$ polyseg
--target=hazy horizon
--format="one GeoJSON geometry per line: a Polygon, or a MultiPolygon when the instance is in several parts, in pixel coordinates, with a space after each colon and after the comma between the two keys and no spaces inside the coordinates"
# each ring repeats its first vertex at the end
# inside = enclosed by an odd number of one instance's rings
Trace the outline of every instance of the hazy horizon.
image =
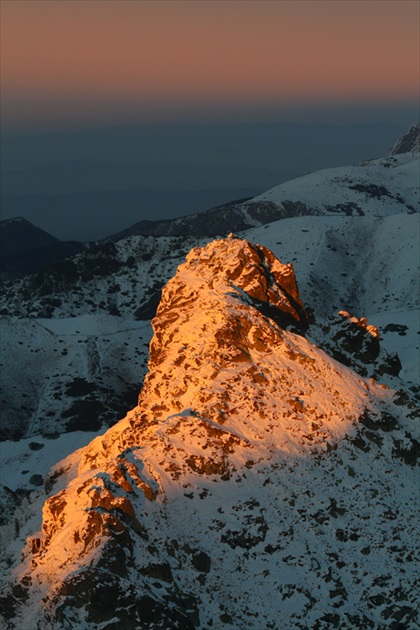
{"type": "Polygon", "coordinates": [[[419,85],[419,32],[420,4],[409,0],[363,0],[323,0],[243,1],[183,0],[98,2],[94,1],[3,0],[1,4],[1,28],[2,124],[5,128],[56,127],[192,120],[271,120],[305,118],[310,110],[341,109],[376,108],[380,105],[395,107],[418,103],[419,85]]]}
{"type": "Polygon", "coordinates": [[[251,195],[309,171],[364,160],[384,154],[400,135],[419,120],[419,4],[408,0],[341,0],[285,0],[274,2],[264,0],[132,1],[5,0],[1,1],[1,119],[2,219],[16,211],[58,237],[93,238],[106,230],[121,229],[130,221],[184,215],[230,200],[222,195],[251,195]]]}
{"type": "Polygon", "coordinates": [[[257,123],[249,124],[196,124],[144,125],[54,132],[3,138],[1,218],[23,217],[60,239],[91,240],[107,237],[139,221],[169,219],[201,211],[236,199],[255,196],[283,182],[315,170],[350,164],[385,155],[395,142],[407,129],[400,124],[349,125],[257,123]]]}

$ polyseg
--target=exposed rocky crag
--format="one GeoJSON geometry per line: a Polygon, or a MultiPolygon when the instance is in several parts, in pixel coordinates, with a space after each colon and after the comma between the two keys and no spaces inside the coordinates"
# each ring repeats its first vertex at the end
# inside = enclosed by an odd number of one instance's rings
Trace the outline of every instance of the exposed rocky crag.
{"type": "MultiPolygon", "coordinates": [[[[136,407],[106,433],[55,466],[45,480],[45,494],[21,509],[20,518],[5,527],[10,542],[2,556],[14,566],[2,602],[5,627],[60,629],[247,629],[415,627],[415,464],[418,442],[413,435],[413,410],[407,398],[343,366],[304,337],[309,319],[299,294],[292,265],[281,263],[268,249],[233,237],[193,249],[164,289],[153,325],[149,369],[136,407]],[[17,543],[30,532],[20,562],[13,559],[17,543]],[[37,534],[39,508],[43,502],[42,529],[37,534]],[[23,531],[13,531],[17,522],[23,531]]],[[[376,359],[376,344],[366,346],[365,337],[355,351],[376,359]]],[[[377,340],[376,330],[361,319],[349,322],[377,340]]]]}
{"type": "Polygon", "coordinates": [[[385,374],[397,377],[401,370],[401,362],[397,353],[388,353],[380,347],[381,336],[377,327],[369,324],[367,318],[359,318],[352,316],[347,311],[340,311],[336,316],[329,319],[321,326],[312,330],[314,337],[327,352],[337,360],[350,367],[363,376],[368,376],[379,379],[385,374]]]}
{"type": "Polygon", "coordinates": [[[420,125],[416,124],[411,126],[407,133],[402,136],[395,144],[389,153],[390,156],[397,155],[410,152],[413,153],[420,153],[420,125]]]}

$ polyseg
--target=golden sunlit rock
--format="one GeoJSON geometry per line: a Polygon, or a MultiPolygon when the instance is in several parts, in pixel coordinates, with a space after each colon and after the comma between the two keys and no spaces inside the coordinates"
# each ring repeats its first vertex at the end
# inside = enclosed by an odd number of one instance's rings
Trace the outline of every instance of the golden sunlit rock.
{"type": "MultiPolygon", "coordinates": [[[[310,550],[313,533],[304,520],[314,519],[321,555],[339,552],[336,541],[329,552],[330,538],[340,542],[353,535],[354,518],[346,515],[349,509],[346,483],[353,491],[370,467],[358,465],[358,452],[368,453],[384,441],[383,434],[401,429],[389,411],[386,417],[381,407],[391,408],[392,392],[357,375],[303,337],[309,323],[291,264],[282,264],[268,249],[233,237],[193,249],[165,288],[153,325],[149,369],[136,407],[107,432],[56,466],[49,476],[41,531],[29,538],[20,565],[15,568],[5,604],[10,619],[17,615],[25,623],[36,623],[38,628],[138,628],[188,629],[209,627],[216,610],[224,610],[230,581],[241,578],[224,619],[236,619],[236,628],[257,627],[248,625],[249,615],[264,620],[260,628],[273,628],[282,608],[288,571],[293,572],[295,584],[316,569],[310,550]],[[288,538],[293,539],[304,538],[300,559],[289,562],[288,538]],[[318,497],[301,511],[291,511],[303,494],[313,498],[317,485],[329,508],[318,497]],[[340,468],[332,458],[342,442],[341,456],[349,468],[340,468]],[[334,520],[344,519],[339,529],[317,531],[334,520]],[[346,481],[341,495],[333,496],[344,474],[346,481]],[[256,593],[251,612],[248,606],[253,588],[256,593]],[[271,602],[268,606],[267,593],[278,593],[271,602]]],[[[362,319],[352,323],[379,343],[377,333],[362,319]]],[[[311,607],[321,616],[322,608],[315,595],[311,607]]],[[[369,518],[369,500],[360,509],[369,518]]]]}

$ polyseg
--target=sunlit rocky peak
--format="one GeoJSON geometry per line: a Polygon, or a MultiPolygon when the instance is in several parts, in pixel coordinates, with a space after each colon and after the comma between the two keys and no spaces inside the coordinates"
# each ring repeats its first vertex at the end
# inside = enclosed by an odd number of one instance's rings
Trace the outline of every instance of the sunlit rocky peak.
{"type": "MultiPolygon", "coordinates": [[[[414,613],[410,583],[415,514],[406,506],[401,530],[401,483],[412,475],[410,410],[391,390],[346,368],[304,337],[309,321],[300,297],[292,265],[280,262],[268,249],[231,236],[192,250],[165,288],[153,325],[149,369],[136,407],[107,432],[54,467],[46,480],[41,532],[30,535],[20,563],[14,567],[8,591],[3,600],[6,624],[28,628],[168,629],[279,629],[283,628],[372,627],[394,615],[395,589],[399,588],[399,619],[410,620],[414,613]],[[375,527],[369,526],[372,510],[379,512],[375,527]]],[[[355,325],[379,342],[374,328],[355,318],[355,325]]]]}

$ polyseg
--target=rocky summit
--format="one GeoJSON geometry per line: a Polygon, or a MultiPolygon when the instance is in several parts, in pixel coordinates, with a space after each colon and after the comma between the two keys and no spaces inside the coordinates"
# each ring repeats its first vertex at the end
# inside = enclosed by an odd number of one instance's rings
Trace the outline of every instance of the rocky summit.
{"type": "MultiPolygon", "coordinates": [[[[231,236],[192,250],[164,289],[153,325],[149,367],[137,406],[108,431],[52,468],[37,499],[20,505],[19,514],[5,527],[11,571],[1,602],[4,627],[25,629],[182,630],[333,628],[416,628],[415,558],[416,540],[416,447],[412,404],[407,392],[397,392],[332,358],[334,338],[324,351],[306,338],[310,318],[300,297],[292,264],[283,264],[266,248],[231,236]],[[28,536],[20,560],[16,560],[16,545],[22,533],[28,536]]],[[[357,352],[370,361],[380,354],[378,329],[345,313],[336,327],[337,355],[352,350],[356,338],[357,352]],[[352,344],[345,346],[342,320],[353,325],[352,344]]]]}

